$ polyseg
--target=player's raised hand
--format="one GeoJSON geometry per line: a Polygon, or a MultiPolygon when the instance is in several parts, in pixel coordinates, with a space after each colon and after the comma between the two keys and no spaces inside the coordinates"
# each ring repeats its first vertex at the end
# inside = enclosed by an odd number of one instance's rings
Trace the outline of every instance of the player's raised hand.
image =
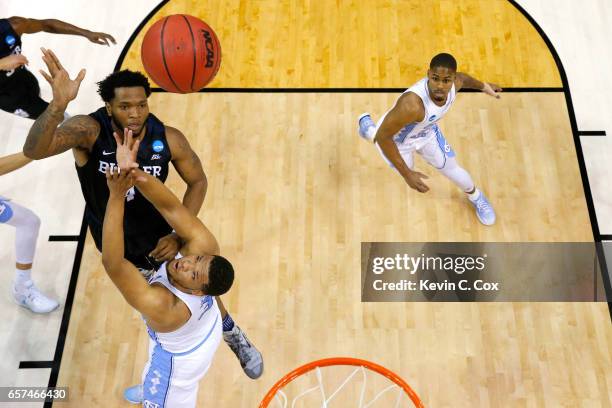
{"type": "Polygon", "coordinates": [[[172,233],[159,239],[158,243],[154,249],[149,255],[159,262],[169,261],[175,258],[180,248],[181,244],[181,240],[176,233],[172,233]]]}
{"type": "Polygon", "coordinates": [[[134,176],[130,170],[126,171],[122,171],[117,167],[111,167],[109,166],[106,170],[106,175],[107,183],[111,197],[112,196],[124,198],[128,190],[134,186],[134,176]]]}
{"type": "Polygon", "coordinates": [[[41,48],[43,55],[43,60],[45,63],[49,72],[39,71],[51,86],[53,93],[53,102],[61,106],[65,109],[69,102],[76,98],[81,83],[85,76],[86,71],[83,68],[78,74],[74,80],[71,80],[68,73],[52,50],[41,48]]]}
{"type": "Polygon", "coordinates": [[[500,97],[499,93],[502,92],[502,88],[496,84],[484,82],[484,86],[482,90],[485,93],[498,99],[500,99],[500,97]]]}
{"type": "Polygon", "coordinates": [[[115,41],[114,37],[109,34],[101,32],[89,32],[86,36],[86,37],[90,41],[97,44],[110,46],[110,42],[111,42],[116,45],[116,39],[115,41]]]}
{"type": "Polygon", "coordinates": [[[123,138],[120,137],[117,132],[113,132],[113,135],[117,144],[116,157],[118,167],[124,170],[138,169],[137,156],[140,140],[134,140],[132,130],[125,128],[124,131],[123,138]]]}
{"type": "Polygon", "coordinates": [[[408,176],[405,177],[405,180],[410,187],[422,193],[429,191],[429,187],[420,179],[428,179],[428,176],[422,173],[414,171],[411,171],[408,176]]]}

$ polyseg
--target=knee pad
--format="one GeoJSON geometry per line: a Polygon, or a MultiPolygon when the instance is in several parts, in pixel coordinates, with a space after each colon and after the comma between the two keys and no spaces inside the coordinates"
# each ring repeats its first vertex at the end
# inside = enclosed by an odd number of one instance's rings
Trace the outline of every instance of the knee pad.
{"type": "Polygon", "coordinates": [[[35,213],[28,209],[13,202],[0,201],[0,208],[4,206],[3,214],[10,214],[6,221],[2,221],[3,215],[0,215],[0,222],[16,227],[16,238],[15,242],[16,248],[16,263],[28,264],[33,262],[40,225],[40,219],[35,213]]]}

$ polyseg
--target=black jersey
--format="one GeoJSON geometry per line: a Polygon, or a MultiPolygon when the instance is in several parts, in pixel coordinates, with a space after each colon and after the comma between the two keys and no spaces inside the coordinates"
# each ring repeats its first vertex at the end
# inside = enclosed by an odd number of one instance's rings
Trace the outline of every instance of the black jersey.
{"type": "MultiPolygon", "coordinates": [[[[21,54],[22,43],[19,35],[15,32],[7,19],[0,19],[0,58],[6,57],[12,54],[21,54]]],[[[7,71],[0,70],[0,87],[6,83],[15,70],[7,71]]],[[[17,69],[24,69],[23,66],[17,69]]]]}
{"type": "MultiPolygon", "coordinates": [[[[101,108],[90,115],[100,124],[100,132],[89,155],[87,163],[83,167],[76,166],[81,187],[86,203],[86,217],[97,247],[101,250],[102,226],[109,194],[105,173],[107,168],[116,168],[116,144],[110,119],[105,108],[101,108]]],[[[133,188],[127,192],[124,217],[125,249],[126,258],[141,267],[147,267],[141,259],[156,247],[159,238],[171,233],[172,229],[149,201],[137,190],[137,189],[133,188]]],[[[171,152],[166,139],[164,124],[151,113],[145,122],[146,130],[145,135],[140,144],[137,156],[139,168],[165,182],[168,174],[171,152]]]]}

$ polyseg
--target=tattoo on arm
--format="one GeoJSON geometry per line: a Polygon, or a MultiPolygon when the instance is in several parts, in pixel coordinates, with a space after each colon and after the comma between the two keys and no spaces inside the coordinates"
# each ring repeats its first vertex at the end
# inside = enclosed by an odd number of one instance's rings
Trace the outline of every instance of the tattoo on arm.
{"type": "Polygon", "coordinates": [[[57,126],[63,119],[63,112],[54,110],[48,108],[35,122],[30,131],[25,142],[23,150],[27,156],[35,159],[39,159],[55,155],[75,147],[89,148],[92,140],[97,134],[99,130],[99,126],[97,122],[89,116],[83,115],[76,116],[69,119],[58,128],[57,126]]]}

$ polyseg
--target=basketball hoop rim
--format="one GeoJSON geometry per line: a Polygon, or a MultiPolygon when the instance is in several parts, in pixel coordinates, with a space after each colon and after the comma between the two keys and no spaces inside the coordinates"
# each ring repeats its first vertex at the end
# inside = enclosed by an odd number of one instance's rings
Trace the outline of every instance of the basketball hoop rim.
{"type": "Polygon", "coordinates": [[[417,408],[425,408],[418,396],[402,378],[387,368],[367,360],[349,357],[333,357],[318,360],[307,363],[293,370],[284,376],[273,385],[260,403],[259,408],[267,408],[279,389],[282,388],[296,378],[313,370],[318,367],[325,367],[337,365],[362,366],[378,373],[386,377],[402,388],[408,395],[417,408]]]}

